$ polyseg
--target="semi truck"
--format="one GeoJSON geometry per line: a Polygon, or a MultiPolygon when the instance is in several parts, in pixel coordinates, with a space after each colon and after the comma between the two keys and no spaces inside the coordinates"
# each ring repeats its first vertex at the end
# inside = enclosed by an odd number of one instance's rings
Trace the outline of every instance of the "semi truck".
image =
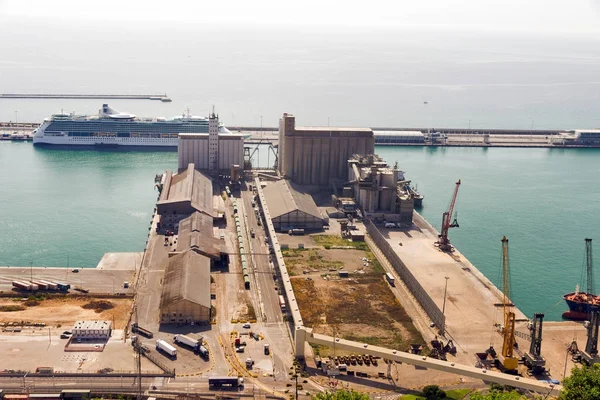
{"type": "Polygon", "coordinates": [[[203,339],[194,339],[188,336],[179,334],[174,336],[174,341],[176,344],[183,345],[187,346],[191,348],[195,351],[198,351],[201,345],[201,340],[203,339]]]}
{"type": "Polygon", "coordinates": [[[156,341],[156,349],[165,353],[169,356],[173,358],[177,358],[177,349],[165,341],[160,339],[156,341]]]}
{"type": "Polygon", "coordinates": [[[242,387],[244,383],[244,379],[240,377],[218,376],[214,377],[209,377],[209,386],[216,387],[226,386],[237,387],[242,387]]]}
{"type": "Polygon", "coordinates": [[[209,352],[207,348],[202,345],[200,345],[198,351],[200,355],[201,356],[206,360],[210,359],[209,358],[209,352]]]}
{"type": "Polygon", "coordinates": [[[153,333],[150,331],[144,328],[139,326],[138,324],[134,322],[131,329],[132,331],[132,333],[137,333],[148,338],[152,338],[153,337],[153,333]]]}
{"type": "Polygon", "coordinates": [[[58,290],[67,292],[71,287],[71,285],[67,283],[59,282],[53,282],[57,284],[58,290]]]}

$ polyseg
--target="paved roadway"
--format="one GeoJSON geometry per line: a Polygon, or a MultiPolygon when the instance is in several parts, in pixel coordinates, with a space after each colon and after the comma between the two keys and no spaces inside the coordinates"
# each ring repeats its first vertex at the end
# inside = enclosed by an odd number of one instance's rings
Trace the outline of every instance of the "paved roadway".
{"type": "Polygon", "coordinates": [[[276,380],[288,379],[288,370],[293,361],[293,348],[287,323],[284,322],[279,303],[279,291],[274,289],[279,288],[279,281],[273,280],[274,269],[270,261],[269,248],[265,240],[266,235],[263,224],[259,226],[251,203],[253,195],[251,191],[245,190],[241,192],[243,203],[240,211],[248,217],[243,219],[248,225],[248,233],[252,228],[255,232],[255,239],[248,235],[249,247],[252,259],[253,271],[251,275],[252,290],[259,295],[255,297],[255,301],[260,301],[260,306],[255,309],[262,310],[264,314],[260,322],[266,341],[271,344],[274,368],[274,376],[276,380]]]}
{"type": "Polygon", "coordinates": [[[9,292],[13,290],[12,281],[17,280],[24,280],[29,281],[33,275],[33,280],[46,280],[63,282],[71,284],[71,293],[78,293],[73,291],[76,286],[90,291],[90,293],[132,293],[133,289],[131,286],[127,289],[123,287],[125,281],[132,282],[134,275],[134,270],[108,270],[92,268],[78,268],[79,272],[75,273],[72,268],[16,267],[2,267],[0,270],[0,291],[9,292]]]}

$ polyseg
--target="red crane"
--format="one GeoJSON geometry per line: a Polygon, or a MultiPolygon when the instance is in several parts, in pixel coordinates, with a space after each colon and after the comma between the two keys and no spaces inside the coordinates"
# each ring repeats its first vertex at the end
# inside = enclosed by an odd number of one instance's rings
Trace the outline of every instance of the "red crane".
{"type": "Polygon", "coordinates": [[[459,227],[456,217],[452,221],[452,216],[458,192],[462,180],[458,180],[456,183],[455,189],[450,203],[447,211],[443,213],[441,229],[441,233],[438,237],[438,242],[434,243],[443,251],[452,251],[452,246],[448,238],[448,229],[454,227],[459,227]]]}

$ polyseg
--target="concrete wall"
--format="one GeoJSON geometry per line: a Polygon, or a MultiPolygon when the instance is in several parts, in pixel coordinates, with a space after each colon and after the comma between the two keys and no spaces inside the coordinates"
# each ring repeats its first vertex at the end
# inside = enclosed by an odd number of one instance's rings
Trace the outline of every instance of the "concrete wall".
{"type": "MultiPolygon", "coordinates": [[[[184,136],[180,134],[178,145],[178,169],[185,169],[189,163],[194,163],[197,170],[209,170],[210,165],[209,152],[209,138],[207,134],[194,134],[184,136]]],[[[229,171],[232,164],[243,166],[243,152],[244,140],[242,135],[230,135],[220,134],[218,142],[218,151],[216,159],[218,170],[223,171],[229,171]]]]}
{"type": "Polygon", "coordinates": [[[392,265],[410,291],[430,318],[436,325],[440,329],[445,326],[445,318],[438,306],[435,303],[394,251],[375,225],[369,220],[365,220],[365,224],[368,233],[381,251],[392,265]]]}
{"type": "Polygon", "coordinates": [[[233,164],[243,167],[243,161],[244,163],[243,154],[244,142],[243,137],[234,137],[228,138],[221,135],[219,139],[218,152],[218,168],[220,171],[229,170],[233,164]]]}
{"type": "Polygon", "coordinates": [[[187,168],[188,164],[192,163],[195,164],[195,168],[199,170],[208,170],[209,166],[209,145],[208,134],[196,135],[192,138],[187,138],[179,137],[178,148],[178,168],[179,170],[187,168]]]}

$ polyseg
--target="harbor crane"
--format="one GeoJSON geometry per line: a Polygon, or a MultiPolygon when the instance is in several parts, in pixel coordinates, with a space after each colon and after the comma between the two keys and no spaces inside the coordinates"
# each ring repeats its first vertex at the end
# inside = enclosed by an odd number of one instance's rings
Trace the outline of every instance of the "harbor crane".
{"type": "Polygon", "coordinates": [[[586,321],[587,335],[587,339],[586,346],[584,351],[579,351],[579,357],[582,362],[589,365],[600,363],[600,358],[598,354],[598,338],[600,323],[600,310],[596,309],[591,311],[591,317],[590,322],[586,321]]]}
{"type": "Polygon", "coordinates": [[[508,239],[504,236],[502,239],[502,257],[503,279],[503,310],[504,318],[503,343],[501,355],[501,359],[497,358],[497,354],[492,345],[486,352],[494,357],[497,365],[501,370],[507,373],[517,374],[517,371],[519,359],[514,356],[515,348],[515,314],[512,310],[512,305],[509,299],[510,293],[509,270],[508,243],[508,239]]]}
{"type": "Polygon", "coordinates": [[[525,353],[524,358],[525,364],[531,372],[532,374],[536,375],[544,373],[546,361],[541,354],[542,332],[542,327],[544,315],[543,313],[535,313],[532,321],[529,327],[531,334],[531,340],[529,352],[525,353]]]}
{"type": "Polygon", "coordinates": [[[449,205],[448,210],[443,213],[441,229],[441,233],[438,236],[438,240],[435,244],[440,250],[445,251],[452,251],[453,247],[450,243],[448,236],[448,228],[459,227],[456,217],[452,218],[457,197],[459,188],[462,180],[458,180],[456,183],[455,189],[449,205]]]}

